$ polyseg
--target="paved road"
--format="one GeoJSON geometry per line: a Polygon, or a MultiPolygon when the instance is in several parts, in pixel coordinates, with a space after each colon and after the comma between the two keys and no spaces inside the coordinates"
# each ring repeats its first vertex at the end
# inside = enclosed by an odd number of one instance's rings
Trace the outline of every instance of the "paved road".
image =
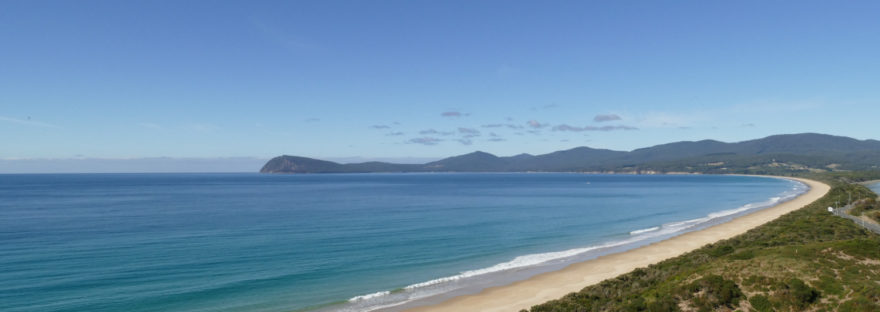
{"type": "Polygon", "coordinates": [[[858,217],[853,216],[848,213],[853,208],[854,208],[851,204],[846,206],[838,209],[835,209],[834,214],[840,217],[846,218],[852,220],[857,224],[861,226],[878,234],[880,234],[880,226],[874,223],[864,221],[858,217]]]}

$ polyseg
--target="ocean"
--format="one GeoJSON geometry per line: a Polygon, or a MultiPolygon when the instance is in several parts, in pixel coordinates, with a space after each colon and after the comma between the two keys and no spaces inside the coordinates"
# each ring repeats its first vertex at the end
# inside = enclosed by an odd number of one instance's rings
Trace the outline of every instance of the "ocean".
{"type": "Polygon", "coordinates": [[[208,174],[66,174],[0,175],[0,311],[363,311],[400,309],[511,282],[603,254],[629,249],[720,222],[789,199],[806,190],[806,185],[783,179],[742,176],[684,175],[606,175],[539,173],[446,173],[442,174],[336,174],[314,175],[208,174]]]}

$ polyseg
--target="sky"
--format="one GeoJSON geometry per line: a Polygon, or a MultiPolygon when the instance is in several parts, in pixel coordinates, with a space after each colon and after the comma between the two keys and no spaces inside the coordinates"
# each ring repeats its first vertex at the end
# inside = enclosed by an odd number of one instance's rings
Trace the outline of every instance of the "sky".
{"type": "Polygon", "coordinates": [[[523,153],[540,154],[581,146],[628,150],[676,141],[711,139],[733,142],[786,133],[816,132],[877,140],[880,111],[880,1],[866,1],[314,1],[83,1],[2,1],[0,5],[0,159],[7,162],[6,171],[15,171],[16,161],[88,159],[101,160],[172,158],[199,159],[266,159],[283,154],[342,160],[378,159],[417,162],[481,150],[501,156],[523,153]]]}

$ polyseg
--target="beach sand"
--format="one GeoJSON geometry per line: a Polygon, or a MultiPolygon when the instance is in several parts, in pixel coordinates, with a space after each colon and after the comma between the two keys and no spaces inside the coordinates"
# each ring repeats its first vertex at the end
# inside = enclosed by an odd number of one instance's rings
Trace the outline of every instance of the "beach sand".
{"type": "Polygon", "coordinates": [[[801,208],[824,196],[831,189],[828,185],[811,180],[791,178],[809,185],[809,191],[792,200],[704,229],[687,233],[662,241],[624,252],[602,256],[592,260],[573,264],[561,270],[540,274],[528,279],[503,286],[488,288],[476,294],[456,297],[438,304],[414,308],[406,311],[418,312],[463,311],[496,311],[515,312],[551,300],[560,298],[569,293],[578,291],[583,288],[651,264],[687,253],[708,244],[736,236],[790,212],[801,208]]]}

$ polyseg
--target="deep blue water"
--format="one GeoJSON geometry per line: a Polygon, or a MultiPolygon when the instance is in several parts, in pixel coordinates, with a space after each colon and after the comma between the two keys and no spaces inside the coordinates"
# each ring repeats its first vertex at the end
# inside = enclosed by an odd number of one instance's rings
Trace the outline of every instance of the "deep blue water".
{"type": "Polygon", "coordinates": [[[609,243],[625,247],[648,239],[672,235],[748,208],[760,208],[793,194],[800,185],[787,180],[736,176],[654,176],[554,174],[376,174],[302,175],[219,174],[71,174],[67,175],[0,175],[0,311],[293,311],[305,309],[360,310],[478,284],[481,278],[504,275],[506,271],[563,263],[591,247],[609,243]],[[348,302],[350,298],[379,292],[376,297],[348,302]]]}

